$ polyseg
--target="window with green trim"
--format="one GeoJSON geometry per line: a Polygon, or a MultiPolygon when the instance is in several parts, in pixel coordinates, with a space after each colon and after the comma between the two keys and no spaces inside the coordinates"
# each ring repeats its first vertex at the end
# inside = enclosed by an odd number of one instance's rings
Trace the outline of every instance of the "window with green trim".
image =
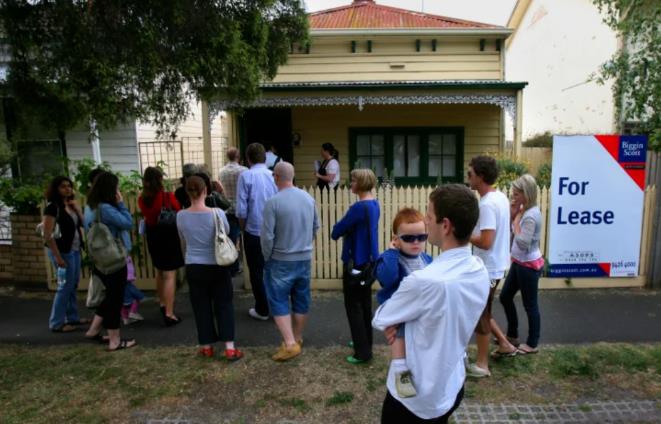
{"type": "Polygon", "coordinates": [[[383,127],[381,128],[351,128],[349,132],[350,142],[350,160],[353,168],[372,168],[380,179],[387,175],[395,178],[395,182],[400,185],[433,184],[440,180],[444,182],[463,182],[463,127],[416,127],[394,128],[383,127]]]}

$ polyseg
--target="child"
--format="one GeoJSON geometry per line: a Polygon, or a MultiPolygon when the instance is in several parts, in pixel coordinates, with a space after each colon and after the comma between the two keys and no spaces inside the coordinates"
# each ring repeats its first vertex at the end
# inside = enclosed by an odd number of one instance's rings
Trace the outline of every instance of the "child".
{"type": "Polygon", "coordinates": [[[135,268],[133,263],[131,257],[127,257],[127,283],[125,287],[123,306],[121,312],[122,320],[124,325],[128,325],[145,319],[138,313],[139,302],[144,299],[144,294],[135,286],[134,282],[136,279],[135,272],[135,268]]]}
{"type": "MultiPolygon", "coordinates": [[[[375,276],[383,288],[376,294],[379,304],[386,302],[398,288],[402,280],[411,273],[427,266],[432,261],[431,257],[424,252],[426,241],[428,236],[423,215],[418,211],[412,208],[404,208],[397,213],[392,225],[393,237],[389,249],[382,253],[377,261],[375,276]]],[[[416,396],[416,390],[412,383],[410,371],[397,372],[395,376],[398,395],[402,398],[416,396]]],[[[404,322],[398,326],[396,341],[391,346],[391,354],[393,362],[397,361],[406,369],[405,359],[406,355],[404,336],[404,322]]]]}

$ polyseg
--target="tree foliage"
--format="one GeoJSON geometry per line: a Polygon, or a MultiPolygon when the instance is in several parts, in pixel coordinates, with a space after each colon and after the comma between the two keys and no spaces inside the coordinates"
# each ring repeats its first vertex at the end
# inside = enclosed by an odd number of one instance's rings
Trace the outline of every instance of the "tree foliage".
{"type": "Polygon", "coordinates": [[[68,129],[91,118],[95,119],[99,128],[111,128],[118,123],[137,119],[157,125],[167,136],[189,115],[189,101],[193,98],[209,99],[221,93],[231,99],[248,100],[258,95],[258,82],[274,78],[279,65],[285,63],[291,43],[304,42],[307,37],[307,19],[300,0],[72,0],[68,1],[4,0],[0,2],[0,12],[11,59],[5,95],[11,96],[21,114],[39,117],[43,123],[56,130],[68,129]]]}
{"type": "Polygon", "coordinates": [[[604,15],[604,22],[619,34],[623,42],[623,47],[607,62],[602,67],[598,80],[602,82],[614,79],[613,89],[616,107],[621,116],[620,125],[627,121],[638,122],[640,131],[650,134],[651,146],[661,150],[661,71],[660,67],[661,49],[661,3],[657,0],[592,0],[604,15]]]}

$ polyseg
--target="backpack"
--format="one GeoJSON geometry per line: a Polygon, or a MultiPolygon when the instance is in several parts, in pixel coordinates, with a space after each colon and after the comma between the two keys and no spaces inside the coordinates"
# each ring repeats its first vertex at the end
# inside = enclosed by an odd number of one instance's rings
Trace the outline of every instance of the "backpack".
{"type": "Polygon", "coordinates": [[[96,219],[92,224],[87,236],[87,252],[95,268],[100,272],[105,275],[111,274],[126,266],[126,262],[127,252],[121,240],[113,236],[107,225],[101,222],[101,208],[99,204],[96,211],[96,219]]]}

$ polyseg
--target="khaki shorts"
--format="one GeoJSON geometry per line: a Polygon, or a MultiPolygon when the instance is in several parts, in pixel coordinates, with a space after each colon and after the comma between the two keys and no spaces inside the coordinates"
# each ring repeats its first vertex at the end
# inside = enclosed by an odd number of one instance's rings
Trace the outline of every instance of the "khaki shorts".
{"type": "Polygon", "coordinates": [[[491,332],[490,321],[492,317],[492,305],[495,292],[500,281],[500,279],[492,279],[488,299],[482,314],[479,319],[476,327],[475,332],[480,335],[489,335],[491,332]]]}

